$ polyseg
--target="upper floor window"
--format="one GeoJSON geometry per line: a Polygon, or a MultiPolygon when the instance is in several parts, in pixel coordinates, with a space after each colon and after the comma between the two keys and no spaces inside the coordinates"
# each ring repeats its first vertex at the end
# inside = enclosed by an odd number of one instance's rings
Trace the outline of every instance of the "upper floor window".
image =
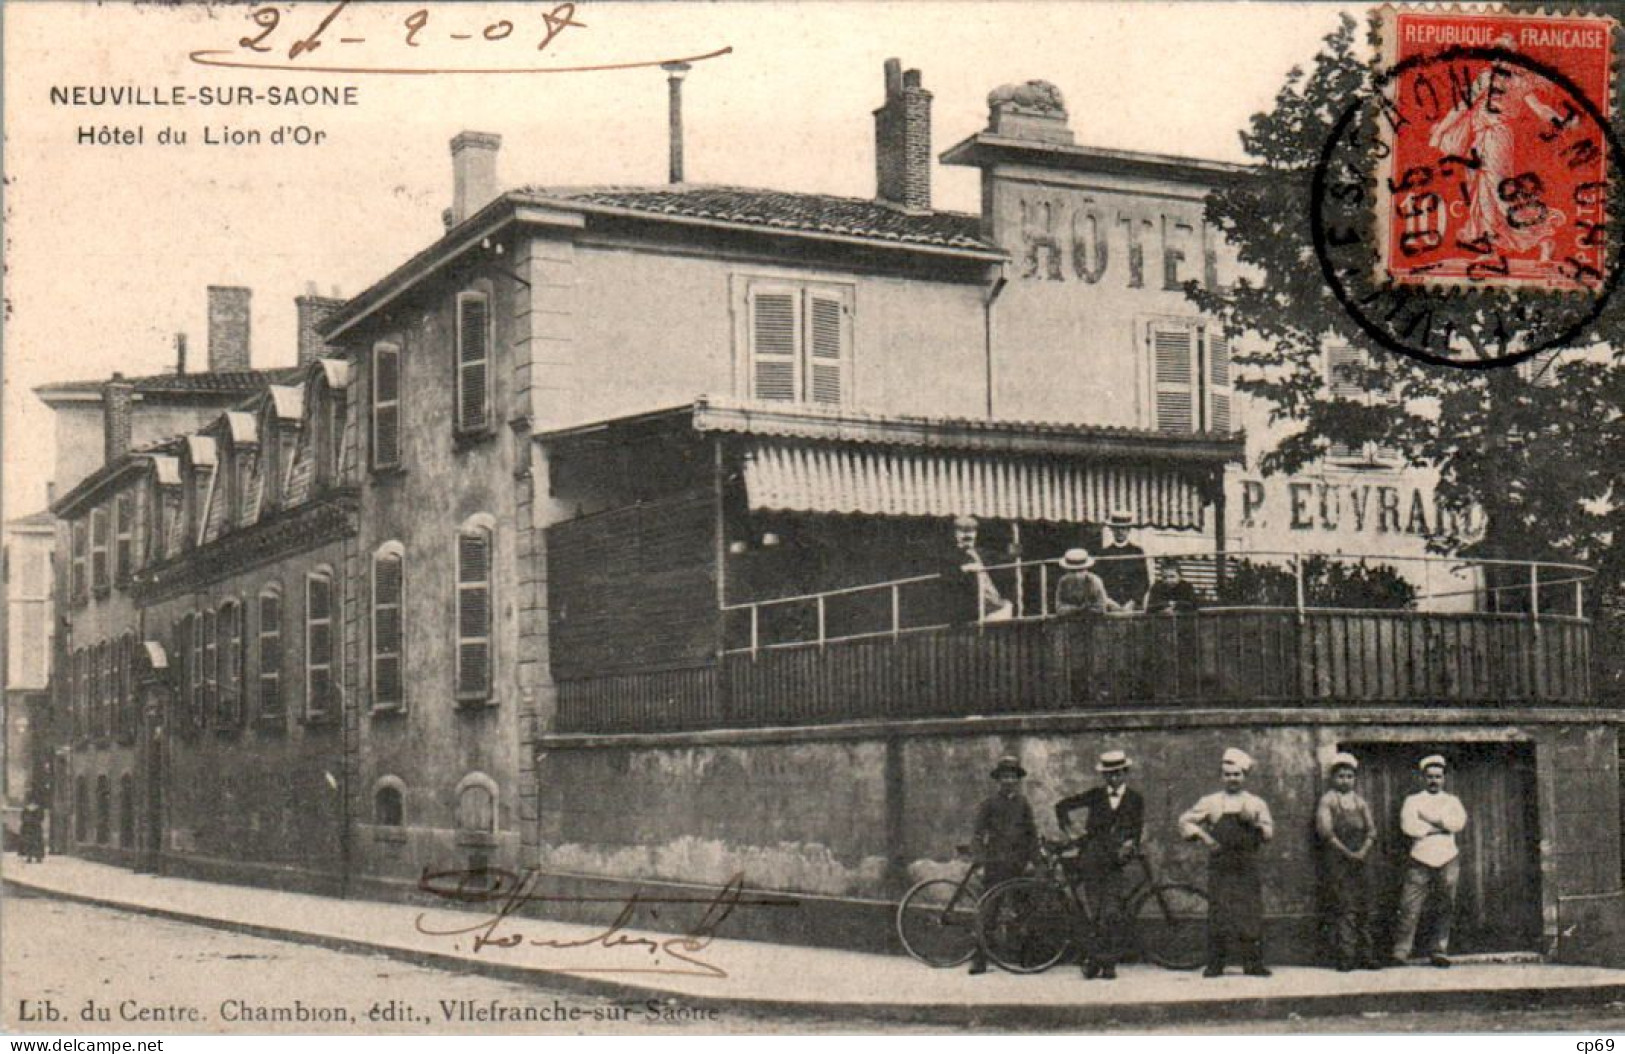
{"type": "Polygon", "coordinates": [[[324,570],[309,574],[306,579],[305,632],[306,715],[309,720],[331,716],[335,710],[336,695],[334,677],[336,603],[331,572],[324,570]]]}
{"type": "Polygon", "coordinates": [[[404,559],[402,546],[396,542],[388,542],[376,552],[373,559],[372,666],[373,702],[380,709],[400,708],[404,701],[403,674],[403,627],[404,559]]]}
{"type": "MultiPolygon", "coordinates": [[[[1327,389],[1332,397],[1369,405],[1382,396],[1368,386],[1364,372],[1370,367],[1371,361],[1367,352],[1360,348],[1334,343],[1326,348],[1326,375],[1327,389]]],[[[1336,441],[1329,445],[1327,456],[1329,460],[1348,466],[1387,467],[1395,460],[1397,452],[1374,442],[1358,442],[1336,441]]]]}
{"type": "Polygon", "coordinates": [[[98,592],[105,592],[110,586],[108,512],[105,507],[97,507],[91,511],[90,519],[92,583],[93,589],[98,592]]]}
{"type": "Polygon", "coordinates": [[[127,581],[135,571],[135,490],[125,490],[113,504],[113,575],[121,582],[127,581]]]}
{"type": "Polygon", "coordinates": [[[373,469],[385,469],[398,467],[400,462],[400,379],[401,357],[399,346],[381,343],[374,346],[372,358],[372,395],[371,418],[372,440],[371,447],[373,469]]]}
{"type": "Polygon", "coordinates": [[[1221,328],[1193,320],[1153,320],[1147,327],[1155,429],[1184,433],[1205,431],[1230,432],[1232,424],[1231,344],[1221,328]]]}
{"type": "Polygon", "coordinates": [[[462,528],[457,539],[457,589],[455,679],[457,698],[465,700],[480,700],[490,697],[492,681],[492,525],[483,517],[477,517],[462,528]]]}
{"type": "Polygon", "coordinates": [[[88,541],[88,527],[86,521],[82,518],[74,521],[71,527],[71,545],[70,584],[72,600],[83,601],[88,595],[87,559],[88,541]]]}
{"type": "Polygon", "coordinates": [[[747,297],[748,331],[748,384],[750,397],[756,400],[798,402],[837,405],[850,401],[852,348],[850,296],[838,287],[814,287],[760,282],[751,284],[747,297]]]}
{"type": "Polygon", "coordinates": [[[283,660],[282,635],[282,596],[279,587],[269,586],[258,597],[258,703],[260,716],[273,716],[282,714],[281,675],[283,660]]]}
{"type": "Polygon", "coordinates": [[[491,325],[488,296],[482,292],[464,292],[458,294],[456,301],[456,419],[458,431],[466,433],[484,432],[491,428],[491,325]]]}

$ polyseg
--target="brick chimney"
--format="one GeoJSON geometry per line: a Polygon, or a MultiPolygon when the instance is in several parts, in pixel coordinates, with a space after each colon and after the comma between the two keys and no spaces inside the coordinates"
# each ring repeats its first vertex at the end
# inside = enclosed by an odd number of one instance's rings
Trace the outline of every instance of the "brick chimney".
{"type": "Polygon", "coordinates": [[[176,352],[176,367],[175,371],[177,375],[185,375],[187,368],[187,335],[183,332],[177,332],[174,336],[174,344],[176,352]]]}
{"type": "Polygon", "coordinates": [[[502,138],[495,134],[464,130],[454,137],[450,145],[453,162],[454,191],[450,225],[454,226],[471,216],[498,195],[496,160],[502,138]]]}
{"type": "Polygon", "coordinates": [[[210,372],[246,371],[251,369],[250,350],[251,316],[251,290],[243,287],[208,286],[207,290],[208,298],[208,368],[210,372]]]}
{"type": "Polygon", "coordinates": [[[338,350],[325,342],[317,331],[317,327],[346,302],[343,298],[318,296],[313,283],[307,286],[307,293],[295,298],[298,329],[298,365],[305,366],[319,358],[336,355],[338,350]]]}
{"type": "Polygon", "coordinates": [[[886,100],[883,106],[874,111],[876,152],[877,196],[881,201],[915,211],[928,211],[931,207],[931,93],[922,87],[920,70],[902,71],[900,59],[891,58],[884,63],[886,100]]]}
{"type": "Polygon", "coordinates": [[[115,372],[103,388],[104,444],[105,463],[110,464],[128,452],[131,446],[132,428],[133,385],[126,381],[121,373],[115,372]]]}

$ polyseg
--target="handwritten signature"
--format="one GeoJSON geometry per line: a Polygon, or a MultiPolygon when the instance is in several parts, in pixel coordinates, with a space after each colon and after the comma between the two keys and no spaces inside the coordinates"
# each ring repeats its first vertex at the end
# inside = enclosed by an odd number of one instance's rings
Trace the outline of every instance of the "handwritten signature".
{"type": "Polygon", "coordinates": [[[385,61],[362,61],[337,65],[312,65],[310,60],[296,62],[332,43],[349,56],[351,48],[372,44],[374,48],[403,48],[413,55],[427,45],[454,46],[463,41],[487,51],[493,43],[507,47],[534,44],[529,53],[546,52],[566,30],[585,30],[588,24],[576,19],[577,5],[567,0],[540,10],[540,25],[530,25],[527,18],[470,19],[465,8],[450,16],[443,12],[432,16],[428,7],[418,7],[388,29],[367,37],[340,19],[352,0],[338,0],[315,25],[285,29],[284,9],[272,4],[255,7],[246,14],[256,30],[236,40],[236,49],[198,49],[187,56],[196,64],[234,68],[356,74],[517,73],[558,73],[632,69],[676,63],[694,63],[730,54],[732,47],[721,47],[698,54],[569,66],[559,65],[535,66],[515,57],[512,65],[461,67],[434,65],[404,65],[385,61]]]}
{"type": "Polygon", "coordinates": [[[445,928],[431,927],[421,912],[414,923],[418,932],[427,936],[471,937],[475,954],[487,948],[508,949],[524,946],[557,949],[625,949],[644,952],[650,962],[647,966],[569,968],[574,972],[657,974],[725,978],[729,975],[721,966],[703,959],[721,926],[738,907],[800,907],[797,899],[774,895],[746,897],[744,873],[735,873],[712,897],[650,896],[635,892],[625,898],[552,895],[538,891],[541,875],[533,868],[514,873],[503,869],[434,871],[426,868],[418,881],[419,889],[445,900],[466,904],[496,904],[495,912],[472,923],[445,928]],[[580,938],[529,937],[514,927],[512,917],[529,903],[592,903],[597,901],[621,904],[611,924],[580,938]],[[660,907],[686,904],[704,905],[700,919],[676,937],[650,937],[627,932],[643,907],[657,920],[660,907]]]}

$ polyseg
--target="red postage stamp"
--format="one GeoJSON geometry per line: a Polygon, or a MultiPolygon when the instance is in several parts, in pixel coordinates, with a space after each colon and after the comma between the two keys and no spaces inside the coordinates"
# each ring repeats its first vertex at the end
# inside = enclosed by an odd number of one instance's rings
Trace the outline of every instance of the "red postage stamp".
{"type": "Polygon", "coordinates": [[[1596,291],[1615,261],[1605,259],[1614,21],[1606,17],[1385,9],[1382,17],[1383,66],[1395,73],[1385,88],[1377,130],[1388,149],[1378,151],[1376,222],[1381,276],[1397,284],[1519,287],[1553,290],[1596,291]]]}

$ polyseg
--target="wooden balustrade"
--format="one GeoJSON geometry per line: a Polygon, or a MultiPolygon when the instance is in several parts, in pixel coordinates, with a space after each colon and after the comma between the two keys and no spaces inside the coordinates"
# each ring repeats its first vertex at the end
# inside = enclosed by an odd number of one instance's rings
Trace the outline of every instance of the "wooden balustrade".
{"type": "Polygon", "coordinates": [[[1507,704],[1580,705],[1590,701],[1589,623],[1573,617],[1312,609],[1227,609],[1176,616],[1105,617],[1005,622],[726,654],[710,666],[560,681],[558,731],[616,733],[743,727],[819,725],[847,721],[1051,712],[1106,707],[1257,705],[1291,706],[1348,705],[1470,706],[1507,704]]]}

